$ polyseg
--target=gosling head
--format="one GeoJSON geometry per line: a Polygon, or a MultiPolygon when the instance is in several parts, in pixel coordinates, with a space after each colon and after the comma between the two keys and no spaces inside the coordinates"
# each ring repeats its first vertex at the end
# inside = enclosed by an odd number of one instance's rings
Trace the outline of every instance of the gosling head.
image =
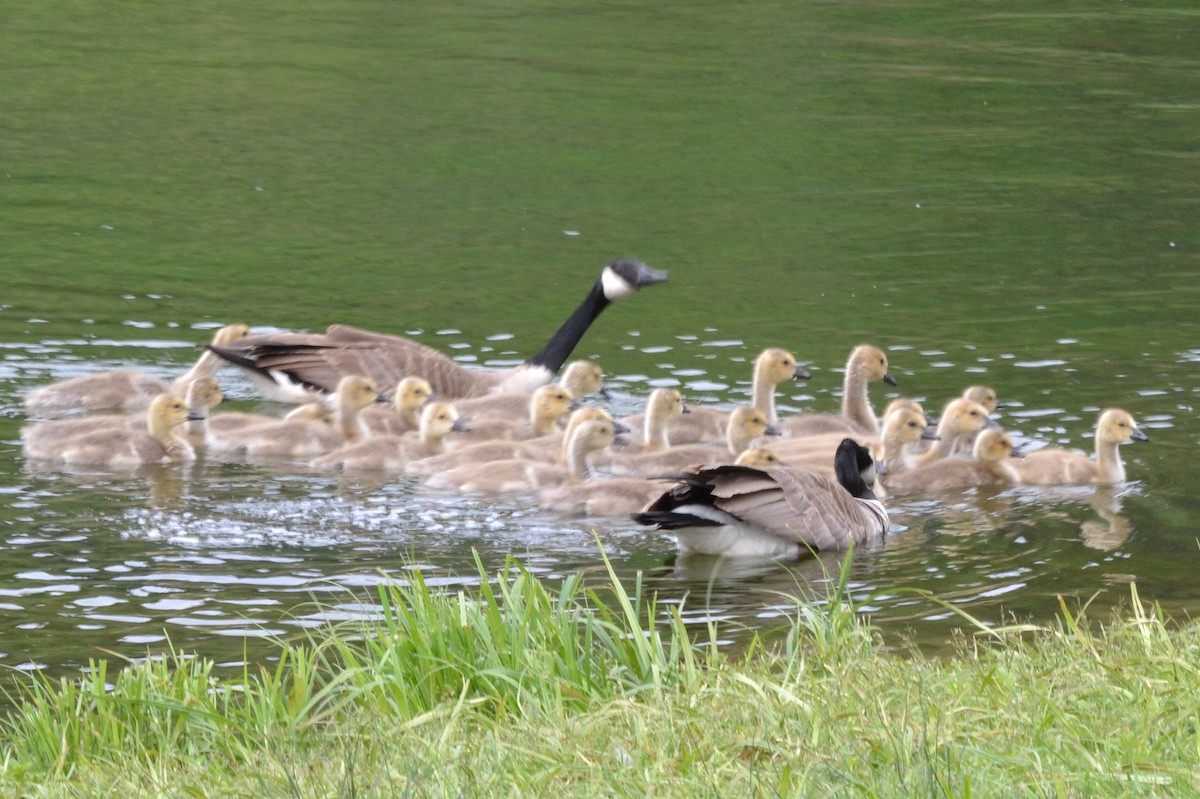
{"type": "Polygon", "coordinates": [[[987,463],[996,463],[1013,456],[1015,447],[1011,436],[999,427],[990,427],[983,430],[976,439],[973,448],[973,456],[976,460],[987,463]]]}
{"type": "Polygon", "coordinates": [[[923,412],[904,406],[900,406],[891,410],[884,418],[882,438],[892,444],[903,445],[923,439],[930,440],[938,440],[939,436],[929,425],[923,412]]]}
{"type": "Polygon", "coordinates": [[[237,341],[248,337],[250,333],[250,329],[248,325],[242,324],[232,324],[221,327],[216,331],[212,340],[212,345],[217,346],[227,346],[237,341]]]}
{"type": "Polygon", "coordinates": [[[148,428],[151,433],[163,434],[168,432],[174,427],[187,421],[198,421],[205,418],[202,414],[192,411],[185,400],[179,396],[168,394],[159,394],[152,400],[147,413],[148,428]]]}
{"type": "Polygon", "coordinates": [[[440,440],[452,432],[461,432],[469,429],[459,418],[457,411],[447,403],[435,401],[427,404],[422,412],[420,426],[421,438],[427,441],[434,440],[440,440]]]}
{"type": "Polygon", "coordinates": [[[882,381],[889,385],[896,386],[897,382],[890,372],[887,356],[881,349],[867,344],[863,344],[856,347],[851,353],[848,372],[855,373],[862,376],[868,381],[882,381]]]}
{"type": "Polygon", "coordinates": [[[747,442],[764,435],[776,436],[781,434],[780,430],[769,422],[766,416],[761,411],[749,406],[740,406],[731,412],[728,424],[730,437],[735,440],[741,440],[747,442]]]}
{"type": "Polygon", "coordinates": [[[811,375],[808,371],[799,366],[794,355],[789,351],[778,348],[769,348],[762,351],[756,359],[755,364],[756,375],[761,379],[774,385],[790,380],[808,379],[811,375]]]}
{"type": "Polygon", "coordinates": [[[569,390],[561,386],[547,385],[538,388],[531,397],[530,406],[534,420],[544,420],[553,421],[577,408],[578,404],[569,390]]]}
{"type": "Polygon", "coordinates": [[[998,400],[997,393],[992,387],[983,385],[975,385],[967,387],[961,396],[966,399],[977,402],[983,406],[989,414],[995,412],[999,407],[1003,407],[1003,403],[998,400]]]}
{"type": "Polygon", "coordinates": [[[979,403],[961,398],[957,398],[948,403],[938,425],[938,432],[941,437],[954,437],[967,433],[977,433],[989,424],[988,414],[985,408],[979,403]]]}
{"type": "Polygon", "coordinates": [[[560,381],[560,385],[567,389],[574,397],[581,397],[595,393],[606,399],[611,398],[604,384],[604,377],[603,372],[599,365],[592,361],[586,360],[578,360],[570,363],[567,367],[560,381]]]}
{"type": "Polygon", "coordinates": [[[194,379],[188,387],[187,396],[188,407],[195,413],[205,416],[214,408],[223,401],[224,397],[217,380],[211,376],[194,379]]]}
{"type": "Polygon", "coordinates": [[[1148,436],[1138,428],[1132,415],[1122,409],[1107,409],[1100,415],[1097,425],[1097,439],[1100,443],[1120,445],[1132,441],[1149,441],[1148,436]]]}
{"type": "Polygon", "coordinates": [[[386,398],[382,397],[374,380],[364,376],[348,376],[341,379],[335,392],[338,404],[341,408],[351,411],[358,411],[378,401],[386,402],[386,398]]]}
{"type": "Polygon", "coordinates": [[[755,468],[768,468],[777,467],[785,465],[778,455],[778,454],[772,451],[760,448],[752,448],[743,452],[736,458],[735,463],[737,465],[755,468]]]}
{"type": "Polygon", "coordinates": [[[394,396],[394,405],[397,411],[404,415],[415,414],[417,410],[433,399],[432,387],[427,380],[417,377],[406,377],[397,384],[394,396]]]}
{"type": "Polygon", "coordinates": [[[663,421],[671,421],[678,418],[688,411],[678,390],[669,388],[657,388],[652,392],[648,401],[648,415],[663,421]]]}

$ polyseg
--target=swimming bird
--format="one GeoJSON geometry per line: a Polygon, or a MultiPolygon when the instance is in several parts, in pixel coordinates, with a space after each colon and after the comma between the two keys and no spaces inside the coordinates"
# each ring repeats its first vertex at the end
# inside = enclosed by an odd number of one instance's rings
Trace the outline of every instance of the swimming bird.
{"type": "Polygon", "coordinates": [[[980,403],[959,397],[946,404],[937,424],[938,439],[925,452],[912,452],[912,445],[907,446],[903,454],[904,465],[909,468],[916,468],[950,456],[954,453],[956,444],[960,437],[965,435],[974,436],[987,427],[992,425],[985,408],[980,403]]]}
{"type": "Polygon", "coordinates": [[[1126,472],[1118,447],[1132,441],[1148,441],[1146,434],[1139,429],[1132,415],[1122,409],[1107,409],[1099,415],[1094,436],[1095,444],[1094,459],[1082,453],[1053,448],[1039,450],[1014,460],[1013,464],[1022,483],[1037,485],[1109,484],[1125,482],[1126,472]]]}
{"type": "Polygon", "coordinates": [[[209,439],[209,452],[214,455],[257,460],[268,459],[292,460],[313,458],[349,442],[366,438],[370,433],[361,419],[361,411],[374,402],[383,400],[374,381],[364,376],[348,376],[340,380],[336,393],[332,424],[321,419],[280,419],[236,427],[230,430],[219,429],[216,423],[222,415],[215,415],[210,422],[209,439]]]}
{"type": "MultiPolygon", "coordinates": [[[[528,393],[507,392],[455,401],[455,407],[463,416],[471,419],[473,424],[485,419],[498,418],[510,419],[522,417],[528,407],[528,393]]],[[[567,390],[573,398],[580,399],[594,393],[606,398],[610,396],[603,383],[603,373],[598,364],[588,360],[577,360],[568,364],[557,384],[567,390]]]]}
{"type": "Polygon", "coordinates": [[[781,421],[780,426],[785,436],[803,436],[831,432],[843,432],[879,435],[879,422],[871,406],[868,393],[869,382],[881,381],[894,387],[897,383],[891,373],[886,355],[880,348],[864,344],[854,348],[847,360],[843,382],[842,410],[840,414],[814,413],[804,413],[781,421]]]}
{"type": "Polygon", "coordinates": [[[421,413],[426,404],[434,398],[432,388],[424,378],[406,377],[397,383],[393,393],[393,402],[391,406],[375,404],[363,409],[362,418],[372,433],[400,434],[419,429],[421,413]]]}
{"type": "Polygon", "coordinates": [[[677,389],[661,387],[653,390],[647,398],[645,412],[622,419],[622,423],[638,433],[637,437],[622,448],[627,452],[642,452],[662,450],[671,446],[670,429],[671,423],[690,411],[683,401],[681,393],[677,389]]]}
{"type": "MultiPolygon", "coordinates": [[[[189,383],[201,377],[212,377],[223,361],[206,349],[191,368],[170,383],[150,374],[132,370],[120,370],[83,375],[54,383],[31,391],[25,398],[25,407],[32,412],[57,413],[75,410],[114,410],[135,411],[145,409],[157,395],[164,393],[185,396],[189,383]]],[[[221,327],[215,332],[210,346],[229,346],[248,336],[249,328],[241,323],[221,327]]]]}
{"type": "Polygon", "coordinates": [[[707,446],[699,444],[675,446],[655,451],[635,453],[612,451],[610,457],[603,462],[613,474],[646,477],[675,472],[694,464],[707,464],[732,463],[742,453],[748,449],[754,440],[764,436],[779,436],[779,430],[769,423],[763,412],[751,406],[740,406],[730,413],[726,431],[726,447],[707,446]]]}
{"type": "Polygon", "coordinates": [[[475,492],[520,493],[534,491],[569,480],[588,480],[595,475],[589,459],[592,453],[609,446],[614,440],[613,423],[601,419],[583,422],[573,428],[569,437],[564,443],[563,463],[549,463],[539,460],[517,459],[467,464],[434,474],[425,482],[428,487],[475,492]]]}
{"type": "Polygon", "coordinates": [[[477,421],[473,418],[463,415],[470,425],[470,433],[461,439],[463,444],[498,439],[521,440],[535,438],[556,432],[558,420],[580,406],[568,390],[558,385],[547,385],[540,387],[531,394],[526,396],[524,418],[507,419],[494,417],[477,421]]]}
{"type": "MultiPolygon", "coordinates": [[[[779,384],[792,380],[809,379],[810,373],[798,364],[794,355],[785,349],[777,348],[766,348],[755,358],[752,379],[751,405],[762,413],[770,424],[775,425],[778,421],[775,400],[775,393],[779,384]]],[[[667,432],[671,442],[675,444],[724,441],[731,413],[713,408],[701,408],[689,406],[689,414],[669,422],[667,432]]],[[[638,414],[622,420],[634,429],[639,429],[645,421],[645,414],[638,414]]]]}
{"type": "Polygon", "coordinates": [[[401,472],[409,462],[445,453],[445,440],[452,432],[464,432],[469,429],[451,405],[437,401],[427,404],[422,412],[419,430],[415,435],[412,431],[401,435],[379,434],[344,445],[312,460],[310,465],[318,469],[341,469],[347,471],[401,472]]]}
{"type": "Polygon", "coordinates": [[[209,347],[214,353],[242,368],[265,397],[284,402],[307,402],[313,393],[332,392],[341,376],[356,374],[368,375],[381,385],[394,385],[407,375],[428,379],[436,395],[442,400],[455,400],[503,392],[527,393],[550,382],[595,319],[610,304],[636,293],[642,287],[667,280],[667,272],[653,269],[635,258],[620,258],[607,265],[584,300],[537,354],[518,366],[505,370],[469,369],[437,350],[406,338],[332,324],[324,333],[280,333],[252,336],[233,345],[209,347]]]}
{"type": "Polygon", "coordinates": [[[888,514],[868,486],[874,479],[874,463],[869,451],[847,437],[839,446],[835,457],[836,481],[815,473],[786,467],[756,468],[726,465],[703,469],[686,476],[643,511],[632,516],[635,521],[674,534],[681,555],[694,554],[771,559],[797,558],[813,550],[842,549],[883,538],[889,523],[888,514]]]}
{"type": "MultiPolygon", "coordinates": [[[[52,458],[66,440],[86,434],[101,431],[122,431],[129,432],[145,430],[147,426],[147,417],[144,413],[98,414],[36,422],[24,426],[21,431],[23,454],[30,458],[52,458]]],[[[195,447],[203,444],[204,423],[203,418],[224,399],[219,385],[214,377],[204,377],[191,381],[185,399],[189,409],[194,412],[194,421],[188,421],[178,433],[182,435],[195,447]]]]}
{"type": "Polygon", "coordinates": [[[888,491],[894,494],[962,488],[985,485],[1019,483],[1019,476],[1013,465],[1014,444],[1010,435],[998,427],[989,427],[979,432],[974,443],[972,457],[948,457],[933,461],[927,465],[884,476],[883,481],[888,491]]]}
{"type": "MultiPolygon", "coordinates": [[[[599,478],[589,482],[568,482],[543,491],[539,496],[539,503],[543,508],[562,513],[591,516],[625,516],[641,510],[664,492],[666,481],[673,481],[676,477],[665,472],[658,478],[639,478],[629,477],[599,478]]],[[[777,455],[764,449],[751,449],[740,453],[734,462],[739,465],[763,468],[783,465],[777,455]]],[[[715,453],[720,451],[708,448],[715,453]]]]}
{"type": "Polygon", "coordinates": [[[183,398],[175,395],[162,394],[152,400],[144,415],[145,427],[141,430],[118,427],[99,429],[62,439],[48,457],[58,464],[68,466],[88,466],[122,470],[150,464],[190,461],[196,457],[191,445],[177,434],[177,427],[188,420],[200,418],[198,414],[191,412],[183,398]]]}

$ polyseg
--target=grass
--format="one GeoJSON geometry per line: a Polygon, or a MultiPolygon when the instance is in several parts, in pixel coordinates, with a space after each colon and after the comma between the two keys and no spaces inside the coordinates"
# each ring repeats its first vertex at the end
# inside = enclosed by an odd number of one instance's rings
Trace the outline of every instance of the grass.
{"type": "Polygon", "coordinates": [[[863,616],[837,592],[819,606],[798,601],[787,642],[773,649],[758,641],[734,657],[707,641],[693,646],[676,608],[660,623],[663,609],[637,592],[627,593],[612,573],[602,593],[570,578],[555,592],[512,561],[474,593],[435,593],[419,578],[379,589],[377,620],[342,625],[281,646],[279,660],[225,681],[214,676],[212,662],[173,651],[114,673],[100,660],[83,680],[33,681],[21,690],[5,723],[0,792],[25,796],[195,796],[317,797],[555,795],[590,796],[847,796],[1176,795],[1200,791],[1200,627],[1174,625],[1133,591],[1127,614],[1101,627],[1064,604],[1057,624],[980,630],[956,658],[940,660],[886,651],[863,616]]]}

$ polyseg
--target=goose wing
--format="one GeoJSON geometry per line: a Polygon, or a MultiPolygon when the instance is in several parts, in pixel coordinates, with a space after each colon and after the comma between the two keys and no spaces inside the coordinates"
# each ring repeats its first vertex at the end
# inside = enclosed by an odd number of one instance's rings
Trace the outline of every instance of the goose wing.
{"type": "Polygon", "coordinates": [[[216,354],[252,372],[276,381],[279,375],[290,381],[316,391],[332,393],[343,376],[364,375],[374,379],[379,386],[393,387],[404,377],[421,377],[429,381],[438,397],[449,399],[483,395],[505,378],[506,373],[465,368],[441,352],[407,338],[336,324],[329,327],[324,334],[286,332],[252,336],[226,347],[210,347],[216,354]]]}

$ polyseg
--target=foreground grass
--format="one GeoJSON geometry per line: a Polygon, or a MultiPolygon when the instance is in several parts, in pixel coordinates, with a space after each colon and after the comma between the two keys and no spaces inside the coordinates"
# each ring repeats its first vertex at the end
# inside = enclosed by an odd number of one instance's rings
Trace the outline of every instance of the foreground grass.
{"type": "Polygon", "coordinates": [[[176,653],[111,675],[100,662],[84,682],[33,683],[5,722],[0,794],[29,796],[315,797],[557,795],[588,796],[820,796],[1177,795],[1200,791],[1200,627],[1172,628],[1156,609],[1146,610],[1133,590],[1130,614],[1097,631],[1066,608],[1053,628],[996,630],[947,661],[897,656],[881,649],[870,627],[844,602],[798,606],[787,641],[771,652],[758,642],[735,658],[708,647],[679,646],[688,637],[677,614],[666,630],[649,622],[663,610],[614,584],[603,596],[569,579],[556,594],[514,564],[474,596],[436,594],[421,582],[382,589],[380,622],[348,626],[283,649],[279,664],[224,681],[213,676],[213,663],[176,653]]]}

